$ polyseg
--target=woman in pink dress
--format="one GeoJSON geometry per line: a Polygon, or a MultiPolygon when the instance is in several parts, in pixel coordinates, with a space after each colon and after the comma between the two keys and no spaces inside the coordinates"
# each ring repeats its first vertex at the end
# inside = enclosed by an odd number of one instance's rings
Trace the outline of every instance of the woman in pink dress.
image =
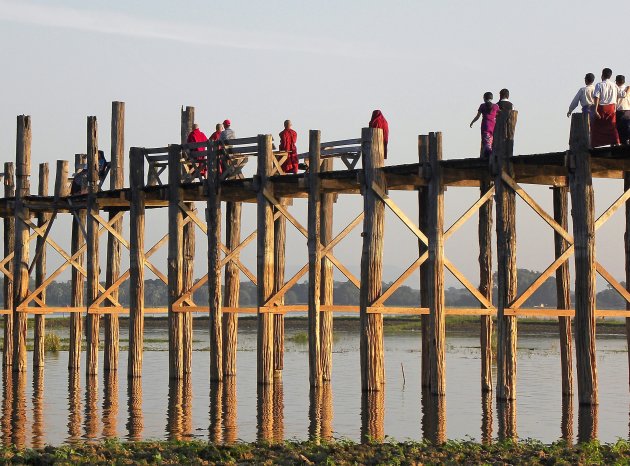
{"type": "Polygon", "coordinates": [[[499,105],[492,103],[493,95],[491,92],[486,92],[483,97],[484,101],[478,109],[477,115],[470,124],[471,129],[476,121],[483,115],[481,126],[481,136],[482,154],[484,157],[488,157],[492,154],[493,134],[496,123],[496,117],[500,110],[499,105]]]}

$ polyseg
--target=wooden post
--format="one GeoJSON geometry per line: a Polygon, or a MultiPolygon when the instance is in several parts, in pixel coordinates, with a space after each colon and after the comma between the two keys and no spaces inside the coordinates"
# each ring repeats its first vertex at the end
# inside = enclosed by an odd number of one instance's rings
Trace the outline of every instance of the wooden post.
{"type": "MultiPolygon", "coordinates": [[[[258,171],[257,176],[258,186],[257,209],[257,274],[258,330],[257,353],[257,379],[259,384],[272,384],[274,372],[273,345],[273,315],[266,307],[267,300],[272,296],[274,283],[274,231],[273,206],[264,195],[265,190],[272,191],[272,186],[268,181],[268,177],[272,171],[272,139],[270,135],[258,135],[258,171]]],[[[272,390],[272,386],[263,390],[265,396],[267,390],[272,390]]]]}
{"type": "Polygon", "coordinates": [[[130,276],[129,280],[130,294],[130,300],[128,369],[127,373],[129,378],[141,377],[142,373],[144,321],[144,255],[145,206],[144,179],[144,154],[141,148],[130,148],[130,185],[131,191],[130,214],[130,276]]]}
{"type": "MultiPolygon", "coordinates": [[[[83,320],[82,313],[73,311],[70,315],[69,350],[68,369],[77,371],[80,367],[81,357],[81,350],[83,327],[83,320]]],[[[71,253],[73,256],[81,249],[85,242],[85,238],[83,232],[85,227],[86,217],[85,211],[77,209],[73,217],[71,235],[71,253]]],[[[71,274],[71,307],[75,308],[82,307],[84,303],[84,278],[75,267],[72,267],[71,274]]],[[[75,174],[85,162],[85,154],[75,154],[75,174]]],[[[83,265],[85,253],[81,253],[76,260],[79,265],[83,265]]]]}
{"type": "MultiPolygon", "coordinates": [[[[184,225],[183,238],[183,258],[182,281],[182,292],[190,289],[194,283],[194,267],[196,224],[192,221],[184,225]]],[[[183,365],[183,374],[190,374],[192,370],[192,351],[193,329],[193,314],[190,312],[186,312],[181,315],[182,325],[183,365]]],[[[193,129],[195,117],[195,108],[190,106],[181,109],[181,145],[186,144],[188,136],[193,129]]],[[[195,202],[186,202],[185,204],[192,212],[196,213],[195,202]]],[[[180,171],[184,167],[180,165],[180,171]]]]}
{"type": "Polygon", "coordinates": [[[361,262],[360,317],[360,343],[361,385],[363,391],[381,391],[385,382],[384,371],[383,327],[383,314],[368,312],[368,308],[382,294],[382,271],[384,228],[384,203],[372,189],[373,183],[383,191],[386,190],[385,179],[382,170],[384,163],[384,148],[382,131],[378,129],[362,128],[362,161],[364,169],[364,184],[363,189],[364,205],[363,244],[361,262]]]}
{"type": "MultiPolygon", "coordinates": [[[[232,313],[223,313],[222,319],[223,339],[223,368],[225,376],[236,376],[237,335],[238,331],[238,313],[230,312],[232,313]]],[[[236,248],[240,243],[241,220],[242,204],[239,202],[225,202],[226,215],[226,247],[230,251],[236,248]]],[[[231,261],[225,265],[224,307],[235,308],[239,306],[240,282],[240,271],[235,262],[231,261]]],[[[237,253],[236,258],[240,257],[237,253]]]]}
{"type": "Polygon", "coordinates": [[[320,185],[319,173],[320,169],[320,130],[311,130],[309,134],[308,213],[308,244],[309,266],[308,317],[309,359],[309,379],[311,387],[321,386],[323,379],[321,353],[320,326],[321,281],[321,271],[322,267],[320,230],[321,226],[320,214],[321,210],[320,185]]]}
{"type": "Polygon", "coordinates": [[[508,113],[499,115],[495,129],[493,151],[494,165],[497,169],[495,183],[497,247],[498,281],[498,309],[497,319],[498,325],[497,378],[497,387],[496,396],[498,400],[514,400],[516,396],[516,348],[517,332],[515,316],[507,316],[503,313],[517,296],[516,232],[515,217],[515,192],[508,187],[502,180],[503,171],[513,177],[512,165],[510,161],[513,151],[513,138],[517,115],[515,110],[508,113]]]}
{"type": "MultiPolygon", "coordinates": [[[[430,387],[430,364],[429,360],[430,346],[430,316],[424,313],[421,317],[421,387],[430,387]]],[[[427,233],[429,226],[429,222],[428,187],[419,187],[418,192],[419,214],[419,221],[420,231],[427,233]]],[[[420,267],[420,293],[421,307],[429,308],[428,289],[429,284],[428,280],[429,274],[428,261],[425,261],[420,267]]],[[[429,135],[418,135],[418,152],[420,168],[428,170],[429,164],[429,135]]],[[[419,252],[419,257],[428,251],[428,247],[420,240],[418,240],[419,252]]],[[[424,175],[428,180],[428,175],[424,175]]]]}
{"type": "MultiPolygon", "coordinates": [[[[98,296],[99,274],[100,269],[98,260],[99,246],[98,234],[99,224],[95,217],[99,212],[97,196],[99,182],[98,169],[98,153],[97,122],[96,117],[90,116],[87,120],[87,156],[88,160],[87,173],[88,186],[87,203],[87,303],[88,310],[98,296]]],[[[86,375],[97,375],[98,369],[99,331],[100,315],[88,313],[86,320],[86,375]]]]}
{"type": "Polygon", "coordinates": [[[432,395],[446,395],[445,338],[444,282],[444,247],[443,235],[444,213],[444,190],[440,165],[442,157],[442,134],[438,133],[429,133],[429,163],[431,176],[429,180],[428,193],[428,226],[426,234],[429,240],[428,275],[427,286],[430,315],[429,343],[430,389],[432,395]]]}
{"type": "Polygon", "coordinates": [[[179,379],[183,377],[183,313],[173,312],[173,304],[181,297],[183,288],[183,279],[182,275],[183,265],[183,215],[179,203],[182,199],[180,149],[177,145],[169,146],[168,175],[168,188],[169,192],[168,207],[168,227],[169,231],[168,246],[168,288],[169,302],[168,311],[169,333],[169,379],[179,379]]]}
{"type": "MultiPolygon", "coordinates": [[[[479,252],[479,268],[480,276],[479,291],[491,304],[493,298],[492,241],[493,215],[492,217],[493,205],[492,197],[490,198],[479,208],[478,230],[479,252]]],[[[482,392],[492,392],[492,343],[493,325],[492,316],[486,315],[481,315],[480,320],[481,375],[481,386],[482,392]]],[[[483,196],[493,185],[491,174],[489,173],[483,175],[480,181],[480,195],[483,196]]]]}
{"type": "MultiPolygon", "coordinates": [[[[3,361],[3,367],[8,367],[12,365],[13,351],[13,315],[10,313],[4,315],[3,361]]],[[[4,258],[13,253],[15,244],[15,216],[6,216],[3,221],[4,231],[4,258]]],[[[15,197],[15,171],[13,162],[5,162],[4,167],[4,192],[5,198],[15,197]]],[[[4,286],[3,290],[4,294],[4,309],[9,310],[13,310],[14,284],[12,277],[4,276],[4,286]]],[[[10,260],[6,269],[12,272],[14,268],[13,264],[14,260],[10,260]]]]}
{"type": "Polygon", "coordinates": [[[573,114],[571,122],[569,172],[575,252],[575,337],[579,403],[583,405],[598,405],[595,335],[595,241],[594,218],[594,195],[591,174],[591,158],[589,150],[589,123],[587,114],[573,114]]]}
{"type": "MultiPolygon", "coordinates": [[[[41,314],[35,314],[34,342],[33,357],[33,366],[36,368],[44,366],[45,317],[41,314]]],[[[36,249],[39,253],[36,258],[35,271],[35,286],[38,287],[42,284],[46,276],[46,244],[44,238],[38,236],[36,243],[36,249]]],[[[47,162],[39,165],[39,175],[38,196],[48,196],[48,184],[49,170],[47,162]]],[[[51,218],[51,214],[43,212],[37,213],[37,224],[40,228],[51,218]]],[[[40,293],[40,299],[44,304],[46,301],[46,292],[45,290],[40,293]]]]}
{"type": "Polygon", "coordinates": [[[209,149],[207,164],[207,207],[208,259],[209,321],[210,343],[210,382],[220,382],[223,378],[223,347],[221,293],[221,211],[221,187],[218,168],[219,164],[216,147],[213,143],[209,143],[209,149]]]}
{"type": "MultiPolygon", "coordinates": [[[[323,381],[332,381],[332,375],[333,327],[333,312],[328,310],[320,313],[320,348],[322,377],[323,381]]],[[[333,239],[333,209],[335,194],[321,192],[320,197],[320,241],[323,247],[327,246],[333,239]]],[[[323,306],[333,306],[334,284],[333,264],[326,256],[321,263],[321,280],[320,301],[323,306]]],[[[323,161],[321,165],[321,171],[327,172],[333,170],[333,159],[330,158],[323,161]]]]}
{"type": "Polygon", "coordinates": [[[27,360],[26,343],[28,314],[23,312],[17,312],[17,308],[27,296],[29,291],[29,227],[19,218],[30,219],[30,213],[24,204],[24,200],[30,193],[31,143],[31,121],[30,116],[20,115],[17,119],[16,160],[15,232],[14,261],[13,273],[14,279],[13,336],[13,372],[26,372],[27,360]]]}
{"type": "MultiPolygon", "coordinates": [[[[110,190],[122,189],[124,185],[124,125],[125,103],[114,101],[112,105],[111,130],[110,183],[110,190]]],[[[104,316],[105,333],[104,356],[104,371],[117,371],[119,355],[119,319],[115,312],[104,316]]],[[[120,275],[122,245],[112,233],[108,233],[106,275],[106,288],[110,288],[120,275]]],[[[123,222],[120,218],[112,225],[112,229],[122,236],[123,222]]],[[[109,221],[119,212],[110,210],[109,221]]],[[[113,299],[118,299],[118,289],[111,294],[113,299]]]]}
{"type": "MultiPolygon", "coordinates": [[[[571,317],[559,317],[560,350],[561,356],[562,390],[563,396],[570,396],[573,392],[572,347],[571,317]]],[[[571,309],[570,296],[570,274],[568,261],[565,261],[556,271],[557,309],[571,309]]],[[[567,231],[568,229],[568,187],[553,187],[553,196],[554,220],[567,231]]],[[[562,255],[569,246],[568,242],[558,233],[554,230],[554,241],[555,255],[556,259],[562,255]]]]}
{"type": "MultiPolygon", "coordinates": [[[[278,292],[284,284],[285,268],[286,238],[286,218],[281,214],[274,222],[274,293],[278,292]]],[[[274,377],[282,377],[283,364],[284,358],[284,342],[285,338],[284,331],[284,314],[279,313],[274,315],[274,377]]],[[[289,204],[285,199],[279,198],[280,204],[286,208],[289,204]]],[[[277,303],[281,305],[284,304],[284,295],[277,303]]]]}

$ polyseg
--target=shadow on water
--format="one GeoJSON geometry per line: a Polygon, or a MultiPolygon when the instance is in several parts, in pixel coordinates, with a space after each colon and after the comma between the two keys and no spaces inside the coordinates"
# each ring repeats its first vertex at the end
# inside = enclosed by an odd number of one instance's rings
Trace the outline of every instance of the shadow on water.
{"type": "Polygon", "coordinates": [[[447,440],[446,433],[446,397],[433,395],[425,386],[422,390],[421,400],[422,402],[422,429],[423,439],[427,440],[433,443],[439,444],[443,443],[447,440]]]}
{"type": "Polygon", "coordinates": [[[132,377],[127,379],[127,414],[128,414],[126,426],[127,430],[127,440],[141,440],[144,427],[144,422],[142,406],[143,398],[142,377],[132,377]]]}

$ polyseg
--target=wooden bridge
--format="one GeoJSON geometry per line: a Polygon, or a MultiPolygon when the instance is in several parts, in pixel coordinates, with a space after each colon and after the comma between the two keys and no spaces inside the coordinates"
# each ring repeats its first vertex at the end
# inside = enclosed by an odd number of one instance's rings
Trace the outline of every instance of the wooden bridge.
{"type": "MultiPolygon", "coordinates": [[[[4,163],[5,197],[0,200],[0,214],[4,219],[4,257],[0,262],[0,270],[4,275],[4,368],[23,373],[27,365],[27,318],[32,314],[35,320],[34,367],[44,365],[45,314],[70,313],[69,370],[79,370],[82,336],[87,340],[86,369],[89,375],[97,374],[101,319],[104,326],[104,372],[119,370],[119,315],[129,314],[128,377],[142,376],[144,313],[166,313],[169,321],[169,378],[180,379],[192,371],[192,313],[209,315],[211,381],[218,381],[236,374],[238,314],[258,314],[257,378],[262,387],[271,387],[283,368],[284,314],[307,310],[310,385],[318,388],[332,379],[333,312],[358,312],[361,331],[360,358],[363,391],[376,394],[384,389],[383,317],[389,314],[417,314],[422,321],[422,384],[435,396],[445,395],[445,315],[479,315],[481,323],[481,389],[493,390],[491,337],[494,316],[498,327],[496,399],[515,400],[517,320],[519,316],[558,317],[560,326],[562,394],[571,395],[573,383],[571,318],[574,318],[579,403],[589,405],[598,404],[594,322],[597,316],[629,317],[628,311],[595,309],[595,278],[598,273],[630,303],[630,293],[595,258],[595,233],[621,206],[626,208],[626,225],[630,227],[630,147],[590,149],[588,120],[581,114],[572,115],[569,151],[515,156],[512,151],[518,112],[502,112],[497,123],[492,157],[442,160],[442,135],[438,132],[418,136],[418,163],[385,167],[382,131],[365,128],[352,139],[322,142],[320,131],[309,131],[309,151],[299,156],[309,169],[303,174],[283,174],[282,163],[288,154],[274,149],[271,135],[233,139],[225,147],[212,142],[185,144],[194,121],[194,107],[182,109],[181,143],[157,148],[132,147],[129,152],[129,187],[124,187],[124,102],[112,103],[110,188],[100,190],[96,117],[87,118],[87,152],[75,160],[76,170],[87,161],[87,186],[84,193],[71,195],[68,161],[57,161],[54,194],[48,195],[48,164],[40,164],[38,194],[31,195],[31,117],[18,116],[16,163],[4,163]],[[516,199],[517,195],[553,229],[555,257],[534,283],[518,295],[516,279],[516,199]],[[382,284],[385,213],[399,219],[419,241],[412,264],[385,290],[382,284]],[[473,284],[444,254],[444,242],[478,212],[480,284],[473,284]],[[444,188],[480,187],[479,197],[449,228],[444,225],[444,188]],[[307,239],[308,261],[293,277],[284,277],[286,228],[294,228],[307,239]],[[595,219],[592,177],[624,179],[624,189],[614,203],[595,219]],[[333,253],[348,234],[361,225],[362,229],[361,275],[357,278],[333,253]],[[332,225],[334,203],[338,195],[362,195],[364,210],[335,236],[332,225]],[[447,308],[444,299],[444,269],[449,270],[480,303],[475,308],[447,308]],[[419,268],[422,302],[416,307],[390,307],[386,300],[419,268]],[[333,306],[333,273],[336,268],[360,289],[360,306],[333,306]],[[145,267],[168,285],[168,308],[146,308],[144,302],[145,267]],[[68,307],[47,306],[45,288],[70,267],[72,296],[68,307]],[[145,211],[156,208],[168,208],[168,231],[155,244],[145,245],[145,211]],[[523,308],[528,298],[555,273],[559,309],[523,308]],[[193,275],[196,228],[208,235],[208,273],[195,283],[193,275]],[[395,190],[417,191],[420,216],[412,220],[387,194],[395,190]],[[61,214],[73,216],[71,251],[65,251],[55,240],[57,219],[61,214]],[[527,192],[524,185],[552,186],[554,211],[548,214],[527,192]],[[238,307],[240,273],[257,285],[257,307],[238,307]],[[257,230],[243,238],[240,231],[242,202],[257,204],[257,230]],[[493,199],[496,204],[498,302],[492,303],[492,251],[493,199]],[[308,278],[308,304],[285,305],[284,295],[302,278],[308,278]],[[257,269],[249,270],[239,259],[244,246],[257,241],[257,269]],[[308,223],[302,225],[291,212],[293,198],[308,198],[308,223]],[[46,250],[57,250],[64,262],[50,274],[46,269],[46,250]],[[568,259],[575,257],[575,311],[571,307],[568,259]],[[163,246],[169,247],[166,274],[151,258],[163,246]],[[129,280],[130,307],[119,304],[118,289],[129,280]],[[209,302],[195,303],[193,292],[208,286],[209,302]],[[245,164],[257,165],[257,174],[250,178],[243,175],[245,164]],[[567,231],[569,193],[572,207],[573,233],[567,231]],[[130,268],[121,271],[121,254],[128,249],[130,268]],[[99,236],[108,235],[106,255],[99,251],[99,236]],[[205,219],[196,210],[195,201],[207,204],[205,219]],[[129,215],[130,232],[123,233],[122,216],[129,215]],[[29,257],[29,241],[37,242],[35,257],[29,257]],[[104,255],[105,283],[99,280],[104,255]],[[344,169],[334,170],[334,160],[341,160],[344,169]],[[226,235],[221,232],[223,209],[225,214],[226,235]],[[207,178],[201,175],[201,164],[207,164],[207,178]],[[29,289],[29,281],[34,272],[35,288],[29,289]]],[[[626,275],[630,278],[630,237],[625,233],[626,275]]]]}

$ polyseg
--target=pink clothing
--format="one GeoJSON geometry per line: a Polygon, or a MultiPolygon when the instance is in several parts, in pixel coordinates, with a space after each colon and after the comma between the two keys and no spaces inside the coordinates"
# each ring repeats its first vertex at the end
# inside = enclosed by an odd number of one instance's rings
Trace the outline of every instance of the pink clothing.
{"type": "Polygon", "coordinates": [[[480,106],[478,110],[482,115],[481,131],[493,133],[496,123],[496,119],[497,115],[500,110],[499,105],[491,103],[489,104],[484,102],[480,106]]]}

